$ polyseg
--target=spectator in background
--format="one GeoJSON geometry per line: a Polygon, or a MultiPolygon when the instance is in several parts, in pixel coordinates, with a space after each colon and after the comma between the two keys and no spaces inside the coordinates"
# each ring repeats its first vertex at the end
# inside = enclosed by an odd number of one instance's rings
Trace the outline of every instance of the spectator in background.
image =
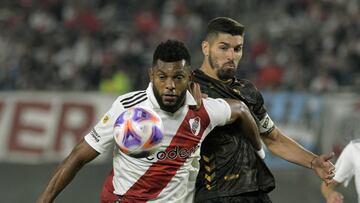
{"type": "Polygon", "coordinates": [[[333,77],[331,77],[330,73],[326,72],[326,70],[320,70],[318,75],[314,78],[313,79],[310,84],[310,90],[314,91],[315,92],[329,92],[337,90],[338,86],[337,82],[336,81],[333,77]]]}
{"type": "Polygon", "coordinates": [[[336,190],[339,186],[344,185],[346,188],[352,178],[355,177],[355,186],[357,191],[358,199],[358,203],[360,203],[360,139],[355,139],[350,142],[344,149],[340,155],[335,165],[336,171],[335,176],[332,183],[328,184],[322,183],[321,186],[321,191],[327,203],[342,203],[346,201],[341,193],[336,190]]]}
{"type": "Polygon", "coordinates": [[[257,85],[260,89],[264,89],[268,90],[279,89],[283,83],[283,68],[278,65],[272,57],[271,56],[268,63],[260,68],[258,76],[257,85]]]}
{"type": "MultiPolygon", "coordinates": [[[[139,63],[150,58],[149,53],[155,42],[168,38],[180,39],[186,42],[191,50],[196,50],[199,33],[203,32],[204,24],[215,15],[231,15],[245,20],[246,24],[253,25],[247,31],[249,39],[246,45],[251,53],[248,60],[255,68],[243,66],[247,75],[241,74],[247,78],[263,78],[267,82],[275,83],[275,89],[287,90],[304,85],[305,90],[311,88],[309,82],[321,74],[317,71],[321,54],[330,55],[335,65],[331,70],[327,70],[338,87],[347,86],[355,87],[357,79],[354,75],[359,74],[360,59],[358,19],[360,6],[358,0],[336,1],[271,1],[267,0],[245,1],[224,0],[220,1],[145,1],[136,0],[125,2],[111,0],[105,1],[97,0],[89,2],[85,1],[15,1],[3,0],[0,6],[0,66],[3,70],[0,76],[0,90],[66,90],[75,91],[98,90],[102,80],[109,80],[102,68],[107,62],[101,59],[112,55],[117,65],[110,70],[111,74],[123,70],[131,78],[142,77],[126,70],[128,67],[145,68],[147,64],[139,63]],[[265,64],[261,63],[262,59],[273,56],[283,72],[282,80],[278,68],[262,69],[265,64]],[[300,68],[305,74],[289,84],[285,75],[296,71],[300,68]],[[37,67],[29,67],[25,64],[18,64],[24,54],[37,67]],[[135,56],[124,65],[121,61],[129,55],[135,56]],[[288,61],[296,61],[298,67],[289,65],[288,61]],[[85,46],[89,47],[87,53],[82,50],[85,46]],[[33,77],[32,72],[38,72],[39,76],[33,77]],[[257,16],[253,19],[253,13],[256,8],[257,16]],[[263,75],[271,76],[266,71],[274,75],[270,78],[263,75]],[[46,82],[39,83],[39,79],[46,82]]],[[[147,85],[143,78],[131,81],[133,89],[143,88],[147,85]]],[[[192,55],[195,60],[201,60],[201,55],[194,51],[192,55]]]]}

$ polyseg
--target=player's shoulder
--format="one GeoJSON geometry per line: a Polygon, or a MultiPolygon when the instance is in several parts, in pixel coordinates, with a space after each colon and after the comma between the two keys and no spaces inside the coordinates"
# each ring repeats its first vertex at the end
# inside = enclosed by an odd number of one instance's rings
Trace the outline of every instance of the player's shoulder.
{"type": "Polygon", "coordinates": [[[262,94],[261,93],[256,87],[254,83],[249,80],[245,79],[237,79],[236,81],[236,85],[240,93],[245,100],[250,104],[262,104],[263,102],[262,94]]]}
{"type": "Polygon", "coordinates": [[[360,148],[360,138],[356,138],[358,139],[353,139],[350,143],[350,145],[353,145],[355,147],[360,148]]]}
{"type": "Polygon", "coordinates": [[[220,112],[224,110],[223,109],[221,109],[229,106],[227,102],[222,98],[216,98],[206,97],[208,98],[203,98],[202,100],[205,107],[205,108],[209,108],[216,109],[220,112]]]}
{"type": "Polygon", "coordinates": [[[237,84],[238,82],[243,89],[247,89],[251,91],[258,91],[258,90],[253,82],[247,79],[237,79],[237,84]]]}
{"type": "Polygon", "coordinates": [[[115,103],[120,104],[125,108],[129,108],[147,100],[148,98],[146,91],[147,90],[137,90],[139,91],[134,91],[121,95],[116,99],[115,103]]]}
{"type": "Polygon", "coordinates": [[[341,153],[346,153],[344,152],[351,154],[355,151],[353,150],[359,151],[360,153],[359,149],[360,151],[360,140],[358,137],[357,139],[353,139],[345,146],[343,152],[341,153]]]}
{"type": "Polygon", "coordinates": [[[360,143],[360,138],[358,138],[351,141],[351,142],[355,144],[356,143],[360,143]]]}
{"type": "Polygon", "coordinates": [[[221,101],[219,102],[226,101],[222,98],[217,98],[209,97],[205,97],[207,98],[202,98],[202,101],[205,103],[211,103],[216,102],[214,103],[221,101]]]}
{"type": "Polygon", "coordinates": [[[230,106],[224,99],[220,98],[213,98],[207,97],[209,98],[204,98],[202,103],[205,110],[209,116],[210,119],[213,126],[221,125],[219,126],[225,125],[226,121],[230,120],[231,114],[231,108],[230,106]]]}

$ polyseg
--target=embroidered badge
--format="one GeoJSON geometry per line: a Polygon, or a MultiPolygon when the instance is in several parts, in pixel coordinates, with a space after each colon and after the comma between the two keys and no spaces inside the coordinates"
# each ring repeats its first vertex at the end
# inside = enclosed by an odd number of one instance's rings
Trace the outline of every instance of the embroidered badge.
{"type": "Polygon", "coordinates": [[[196,137],[199,134],[200,130],[200,117],[196,117],[189,120],[189,122],[191,131],[196,137]]]}

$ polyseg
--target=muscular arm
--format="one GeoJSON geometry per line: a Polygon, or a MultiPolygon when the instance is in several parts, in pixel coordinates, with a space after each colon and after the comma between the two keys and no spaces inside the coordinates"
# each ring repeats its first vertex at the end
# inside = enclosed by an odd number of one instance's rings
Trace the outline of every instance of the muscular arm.
{"type": "Polygon", "coordinates": [[[293,163],[309,168],[314,169],[317,175],[327,183],[331,182],[334,175],[334,171],[335,167],[333,165],[329,160],[335,155],[332,153],[318,156],[309,151],[304,148],[299,144],[284,134],[276,127],[268,134],[261,136],[264,142],[267,146],[270,152],[279,157],[293,163]]]}
{"type": "Polygon", "coordinates": [[[292,139],[282,133],[279,129],[275,127],[275,129],[271,131],[272,132],[266,135],[262,135],[261,137],[269,150],[271,152],[275,155],[290,162],[306,167],[311,168],[311,161],[317,156],[304,148],[299,144],[292,139]]]}
{"type": "Polygon", "coordinates": [[[59,165],[54,173],[45,189],[37,201],[37,203],[43,203],[52,202],[56,197],[70,182],[75,176],[78,171],[87,163],[92,160],[100,154],[95,150],[83,139],[75,146],[75,147],[67,158],[59,165]]]}
{"type": "Polygon", "coordinates": [[[262,145],[260,136],[258,128],[256,122],[251,114],[249,109],[242,101],[230,99],[225,99],[225,100],[229,105],[231,109],[231,117],[229,122],[228,123],[238,122],[241,128],[244,133],[244,136],[248,138],[256,150],[260,150],[262,145]]]}

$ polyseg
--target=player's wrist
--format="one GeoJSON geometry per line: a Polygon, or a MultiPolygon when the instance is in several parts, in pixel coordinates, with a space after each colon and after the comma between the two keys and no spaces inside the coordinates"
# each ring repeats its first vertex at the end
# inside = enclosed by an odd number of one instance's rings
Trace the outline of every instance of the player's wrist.
{"type": "Polygon", "coordinates": [[[340,192],[333,190],[332,192],[331,190],[325,199],[328,201],[326,202],[337,202],[341,201],[342,202],[344,198],[342,194],[340,192]]]}
{"type": "Polygon", "coordinates": [[[308,168],[313,169],[314,169],[315,166],[314,165],[315,161],[317,157],[316,156],[312,158],[310,162],[310,167],[308,168]]]}

